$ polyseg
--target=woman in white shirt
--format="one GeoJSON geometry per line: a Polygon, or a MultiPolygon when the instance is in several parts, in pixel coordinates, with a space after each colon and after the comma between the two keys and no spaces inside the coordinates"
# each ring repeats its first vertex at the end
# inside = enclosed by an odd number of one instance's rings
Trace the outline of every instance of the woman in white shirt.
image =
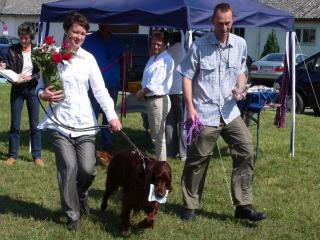
{"type": "Polygon", "coordinates": [[[99,68],[94,57],[88,52],[80,47],[84,41],[86,33],[89,29],[89,25],[85,17],[78,13],[71,13],[66,18],[63,25],[67,41],[76,54],[73,58],[58,65],[63,85],[63,90],[57,91],[51,86],[45,88],[41,77],[37,86],[38,94],[42,100],[54,103],[42,123],[40,123],[39,128],[46,129],[54,150],[58,174],[58,180],[61,198],[61,205],[68,218],[67,227],[71,230],[77,230],[79,226],[80,213],[85,215],[89,214],[88,199],[88,189],[91,185],[96,174],[95,165],[95,136],[96,130],[81,132],[66,128],[61,125],[66,125],[77,129],[96,126],[97,122],[87,92],[90,84],[93,91],[94,95],[107,117],[112,131],[119,131],[122,127],[118,119],[114,109],[114,104],[106,88],[99,68]]]}

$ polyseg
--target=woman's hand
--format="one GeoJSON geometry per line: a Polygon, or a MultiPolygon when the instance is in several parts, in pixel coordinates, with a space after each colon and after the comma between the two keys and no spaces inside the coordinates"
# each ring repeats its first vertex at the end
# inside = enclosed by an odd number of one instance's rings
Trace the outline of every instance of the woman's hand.
{"type": "Polygon", "coordinates": [[[24,83],[31,80],[32,78],[32,76],[28,76],[22,73],[21,72],[18,76],[17,82],[16,80],[14,83],[15,84],[20,85],[18,84],[24,83]]]}
{"type": "Polygon", "coordinates": [[[39,95],[42,100],[56,103],[60,102],[64,97],[63,90],[55,91],[53,86],[49,86],[39,95]]]}
{"type": "Polygon", "coordinates": [[[114,119],[110,121],[110,126],[112,131],[116,132],[121,130],[122,128],[122,126],[119,120],[118,119],[114,119]]]}

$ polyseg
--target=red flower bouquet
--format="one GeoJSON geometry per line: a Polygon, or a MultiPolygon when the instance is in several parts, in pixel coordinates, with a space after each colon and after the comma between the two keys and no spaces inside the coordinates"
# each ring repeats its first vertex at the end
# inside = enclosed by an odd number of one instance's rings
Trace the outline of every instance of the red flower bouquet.
{"type": "Polygon", "coordinates": [[[46,36],[43,44],[35,48],[33,54],[33,60],[40,70],[44,83],[45,87],[52,86],[57,90],[63,90],[63,85],[61,81],[58,67],[58,64],[63,64],[63,60],[68,61],[72,59],[75,54],[75,52],[71,50],[70,43],[64,43],[59,50],[55,45],[55,41],[53,36],[46,36]]]}

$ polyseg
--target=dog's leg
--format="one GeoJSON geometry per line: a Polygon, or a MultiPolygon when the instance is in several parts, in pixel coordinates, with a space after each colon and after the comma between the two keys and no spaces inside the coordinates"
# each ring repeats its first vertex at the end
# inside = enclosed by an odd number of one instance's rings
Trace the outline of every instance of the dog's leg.
{"type": "Polygon", "coordinates": [[[118,184],[109,178],[109,175],[107,180],[106,187],[106,188],[102,203],[101,202],[101,207],[100,207],[103,212],[107,207],[107,202],[111,194],[116,190],[117,190],[118,186],[118,184]]]}
{"type": "Polygon", "coordinates": [[[160,206],[160,204],[159,203],[155,203],[153,207],[149,209],[146,210],[147,216],[145,219],[140,222],[139,222],[138,226],[142,228],[153,228],[154,224],[154,220],[158,210],[160,206]]]}
{"type": "Polygon", "coordinates": [[[122,223],[121,230],[122,234],[127,234],[129,231],[131,226],[131,222],[130,221],[131,215],[133,208],[133,206],[129,203],[131,202],[127,194],[123,193],[122,207],[122,211],[121,215],[122,223]]]}

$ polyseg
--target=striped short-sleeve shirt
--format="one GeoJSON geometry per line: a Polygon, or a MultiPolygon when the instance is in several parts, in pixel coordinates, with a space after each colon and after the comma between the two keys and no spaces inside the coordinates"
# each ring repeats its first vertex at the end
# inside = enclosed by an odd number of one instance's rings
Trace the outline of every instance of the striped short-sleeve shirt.
{"type": "Polygon", "coordinates": [[[196,40],[177,69],[182,75],[192,81],[192,92],[193,104],[203,124],[210,126],[219,126],[221,116],[227,125],[230,122],[235,118],[241,114],[232,95],[232,89],[235,87],[238,75],[246,71],[246,65],[247,47],[244,39],[233,34],[229,33],[228,41],[226,46],[221,46],[213,33],[209,34],[196,40]]]}

